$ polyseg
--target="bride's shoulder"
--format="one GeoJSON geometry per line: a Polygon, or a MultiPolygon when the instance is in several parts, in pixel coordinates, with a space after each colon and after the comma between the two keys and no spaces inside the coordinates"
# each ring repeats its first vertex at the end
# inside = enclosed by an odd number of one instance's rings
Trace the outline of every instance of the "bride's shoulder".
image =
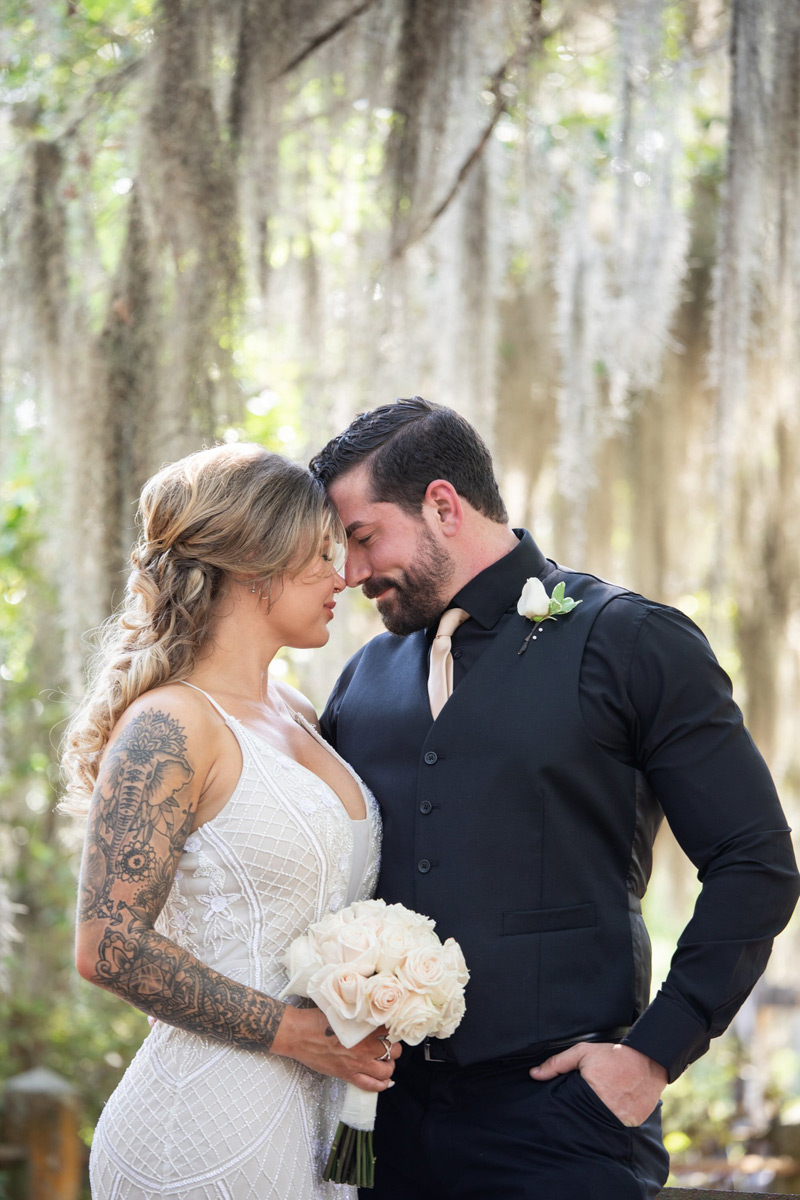
{"type": "Polygon", "coordinates": [[[279,681],[275,685],[279,694],[291,711],[299,714],[315,727],[319,727],[318,717],[313,705],[307,697],[297,689],[283,681],[279,681]]]}
{"type": "Polygon", "coordinates": [[[142,693],[125,709],[111,735],[110,742],[115,742],[121,737],[129,737],[149,731],[150,740],[158,736],[167,744],[182,748],[204,759],[212,749],[213,735],[223,723],[205,695],[176,681],[142,693]]]}

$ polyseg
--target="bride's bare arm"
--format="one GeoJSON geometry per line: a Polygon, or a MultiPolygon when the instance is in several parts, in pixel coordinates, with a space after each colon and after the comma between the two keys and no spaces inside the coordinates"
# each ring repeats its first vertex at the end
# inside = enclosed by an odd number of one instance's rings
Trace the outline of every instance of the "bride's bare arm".
{"type": "Polygon", "coordinates": [[[380,1091],[388,1082],[393,1065],[377,1062],[373,1037],[348,1052],[324,1033],[325,1022],[317,1011],[298,1012],[266,994],[231,980],[157,932],[153,927],[170,891],[186,838],[192,829],[208,764],[204,749],[209,739],[190,735],[173,707],[153,698],[138,702],[107,747],[92,800],[81,872],[76,951],[77,968],[84,978],[109,990],[151,1016],[175,1026],[231,1044],[266,1051],[271,1050],[283,1020],[288,1019],[274,1052],[299,1058],[317,1069],[380,1091]]]}

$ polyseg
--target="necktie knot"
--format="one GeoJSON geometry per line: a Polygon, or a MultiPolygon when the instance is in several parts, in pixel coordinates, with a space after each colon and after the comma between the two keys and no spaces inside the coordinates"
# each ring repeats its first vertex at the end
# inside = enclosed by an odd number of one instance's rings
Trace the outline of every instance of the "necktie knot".
{"type": "Polygon", "coordinates": [[[437,639],[446,637],[451,638],[453,634],[460,625],[469,618],[469,614],[465,610],[458,608],[452,608],[445,611],[440,620],[435,637],[437,639]]]}
{"type": "Polygon", "coordinates": [[[428,691],[432,715],[436,719],[453,690],[453,661],[451,651],[451,639],[457,628],[465,621],[469,619],[469,613],[459,608],[447,609],[441,617],[431,649],[428,683],[428,691]]]}

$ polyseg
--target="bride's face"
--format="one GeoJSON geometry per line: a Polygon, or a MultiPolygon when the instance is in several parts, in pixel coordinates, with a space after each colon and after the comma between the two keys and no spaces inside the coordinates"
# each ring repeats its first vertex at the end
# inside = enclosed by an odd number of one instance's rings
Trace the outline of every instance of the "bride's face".
{"type": "Polygon", "coordinates": [[[343,557],[334,544],[331,552],[320,555],[297,575],[286,574],[273,582],[271,593],[265,593],[259,604],[265,623],[280,644],[296,648],[312,648],[324,645],[329,639],[329,625],[333,618],[337,595],[345,588],[343,557]]]}

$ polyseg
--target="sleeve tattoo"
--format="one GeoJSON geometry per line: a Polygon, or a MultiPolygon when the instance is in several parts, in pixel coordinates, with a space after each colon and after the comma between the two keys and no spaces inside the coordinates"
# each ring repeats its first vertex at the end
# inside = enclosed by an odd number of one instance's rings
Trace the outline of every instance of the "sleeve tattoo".
{"type": "Polygon", "coordinates": [[[172,716],[150,709],[133,719],[111,746],[95,789],[82,868],[78,923],[98,928],[93,980],[154,1017],[181,1028],[228,1043],[265,1050],[270,1048],[285,1008],[281,1002],[227,978],[155,931],[154,923],[167,898],[194,815],[189,799],[189,786],[195,774],[188,760],[184,730],[172,716]]]}

